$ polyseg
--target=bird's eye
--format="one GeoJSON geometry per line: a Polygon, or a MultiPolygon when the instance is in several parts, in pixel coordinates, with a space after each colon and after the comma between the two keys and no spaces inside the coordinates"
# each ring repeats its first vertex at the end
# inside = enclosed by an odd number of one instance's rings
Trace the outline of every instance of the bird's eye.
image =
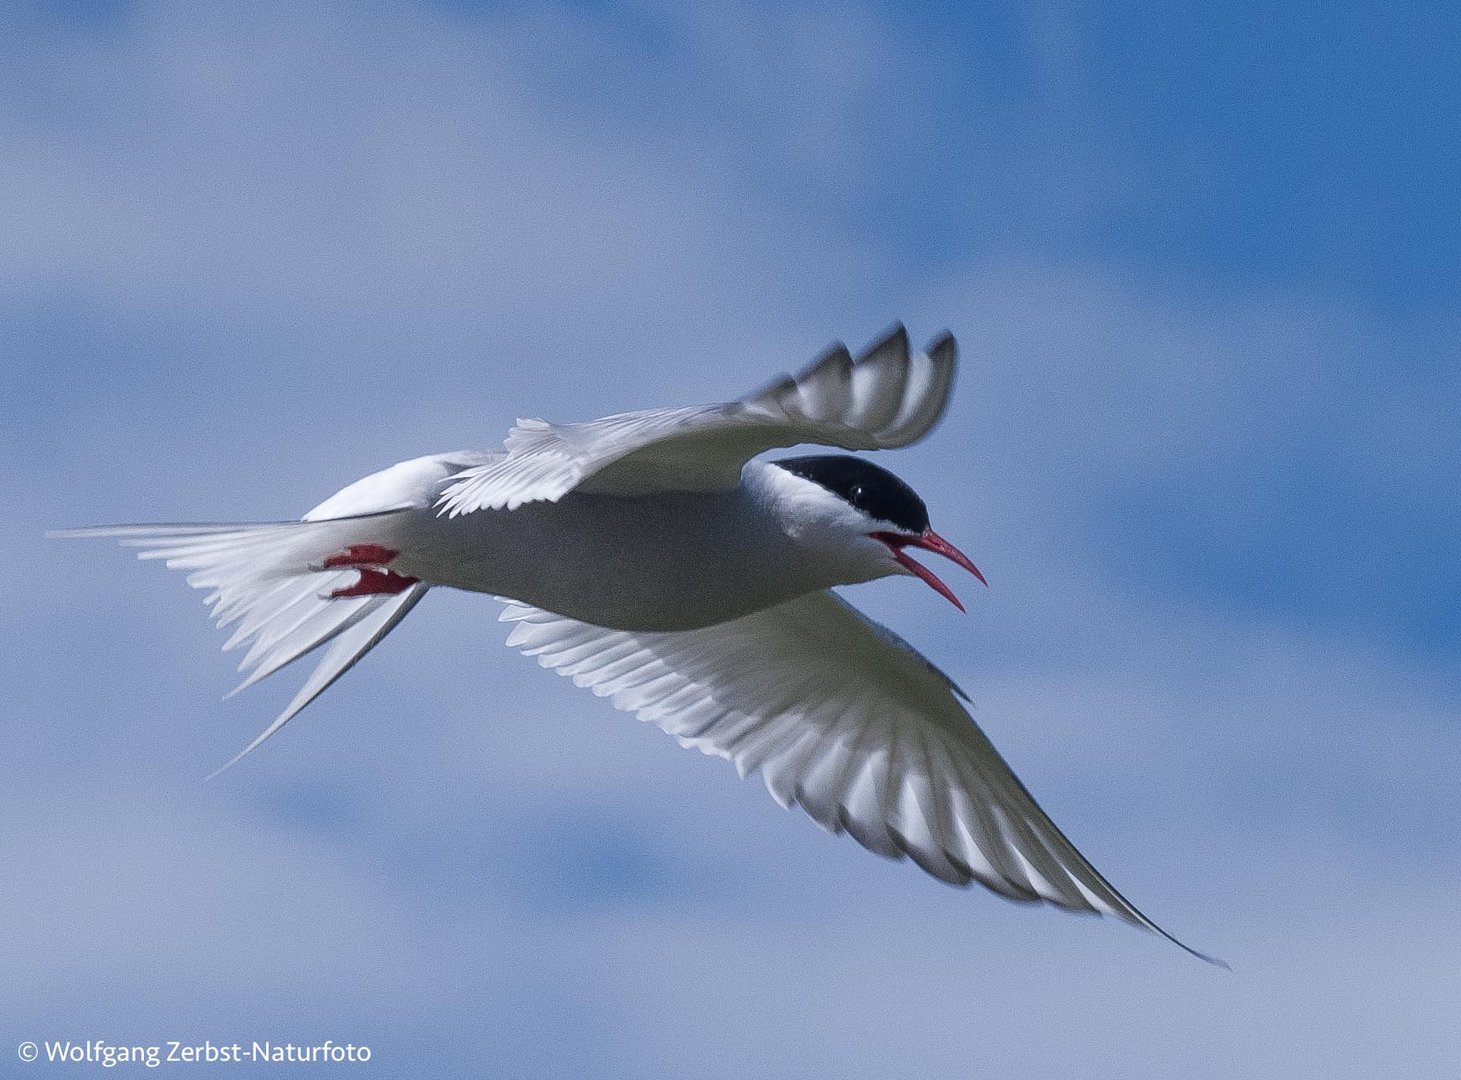
{"type": "Polygon", "coordinates": [[[850,490],[851,501],[855,504],[861,501],[863,497],[864,491],[862,485],[854,485],[850,490]]]}

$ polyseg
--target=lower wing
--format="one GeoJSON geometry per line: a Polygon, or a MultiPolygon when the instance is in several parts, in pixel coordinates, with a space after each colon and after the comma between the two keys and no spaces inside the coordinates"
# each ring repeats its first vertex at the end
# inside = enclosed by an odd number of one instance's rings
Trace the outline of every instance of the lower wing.
{"type": "Polygon", "coordinates": [[[908,644],[831,593],[817,593],[719,625],[683,632],[624,632],[597,627],[524,605],[510,604],[500,618],[515,625],[506,642],[643,720],[654,722],[682,743],[733,762],[743,777],[759,769],[772,796],[784,807],[797,805],[829,832],[847,832],[866,848],[893,859],[907,857],[933,876],[957,886],[977,882],[1010,899],[1109,915],[1162,935],[1207,961],[1152,922],[1105,880],[1049,819],[958,701],[956,686],[908,644]]]}

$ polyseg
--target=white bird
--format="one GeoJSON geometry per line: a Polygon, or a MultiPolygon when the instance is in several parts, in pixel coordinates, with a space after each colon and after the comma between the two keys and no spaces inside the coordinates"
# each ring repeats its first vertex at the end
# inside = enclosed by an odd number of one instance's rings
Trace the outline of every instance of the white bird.
{"type": "Polygon", "coordinates": [[[898,574],[916,576],[957,605],[954,593],[907,549],[939,553],[984,580],[970,560],[931,529],[924,501],[893,474],[850,454],[758,460],[762,451],[808,443],[862,451],[907,446],[927,434],[944,412],[955,376],[956,344],[946,331],[915,355],[900,324],[855,359],[838,343],[800,373],[732,403],[625,413],[574,425],[519,419],[500,451],[443,453],[402,462],[345,487],[294,523],[106,526],[57,534],[112,537],[189,574],[188,584],[205,590],[217,624],[235,628],[224,649],[247,646],[239,691],[318,649],[318,665],[289,705],[229,766],[267,739],[374,647],[436,585],[487,593],[506,603],[507,643],[690,746],[732,761],[742,776],[758,770],[778,804],[800,806],[818,825],[957,886],[976,881],[1006,898],[1110,915],[1159,934],[1208,961],[1156,925],[1109,884],[1052,823],[959,702],[966,694],[903,639],[842,600],[829,589],[898,574]]]}

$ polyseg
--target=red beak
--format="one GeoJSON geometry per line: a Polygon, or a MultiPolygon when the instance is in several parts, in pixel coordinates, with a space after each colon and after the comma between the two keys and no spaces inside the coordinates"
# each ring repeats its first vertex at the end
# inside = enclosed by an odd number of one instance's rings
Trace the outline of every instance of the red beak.
{"type": "Polygon", "coordinates": [[[930,528],[917,535],[909,535],[887,532],[876,532],[868,534],[888,546],[896,561],[951,602],[962,612],[965,608],[949,587],[930,570],[912,559],[903,549],[907,547],[915,547],[944,556],[971,573],[983,584],[988,584],[983,575],[968,557],[930,528]]]}

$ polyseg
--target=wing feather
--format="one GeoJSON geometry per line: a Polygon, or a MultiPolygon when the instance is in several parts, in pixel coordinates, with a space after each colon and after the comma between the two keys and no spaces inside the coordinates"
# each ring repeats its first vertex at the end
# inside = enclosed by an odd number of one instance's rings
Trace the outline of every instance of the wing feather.
{"type": "Polygon", "coordinates": [[[957,886],[976,881],[1007,898],[1085,912],[1097,911],[1171,938],[1108,884],[1048,818],[960,704],[955,684],[893,632],[873,622],[830,593],[818,593],[717,626],[672,633],[639,633],[598,628],[510,601],[501,619],[514,625],[507,642],[642,719],[655,723],[686,745],[731,761],[743,776],[760,769],[769,792],[784,807],[800,805],[823,829],[847,833],[869,850],[891,858],[909,858],[929,874],[957,886]]]}
{"type": "Polygon", "coordinates": [[[701,491],[734,488],[746,461],[765,450],[805,443],[823,444],[851,450],[889,449],[908,445],[925,435],[938,421],[948,401],[957,364],[955,340],[945,331],[921,355],[911,357],[906,329],[898,324],[855,360],[841,343],[830,348],[795,378],[785,376],[756,393],[730,403],[623,413],[580,424],[555,424],[539,419],[520,419],[508,434],[503,455],[485,456],[453,475],[437,501],[439,512],[453,516],[484,509],[512,509],[531,501],[556,501],[572,490],[625,494],[659,490],[701,491]]]}
{"type": "Polygon", "coordinates": [[[909,390],[910,353],[907,332],[900,324],[859,358],[851,384],[852,408],[846,413],[846,422],[857,428],[885,432],[900,412],[909,390]]]}

